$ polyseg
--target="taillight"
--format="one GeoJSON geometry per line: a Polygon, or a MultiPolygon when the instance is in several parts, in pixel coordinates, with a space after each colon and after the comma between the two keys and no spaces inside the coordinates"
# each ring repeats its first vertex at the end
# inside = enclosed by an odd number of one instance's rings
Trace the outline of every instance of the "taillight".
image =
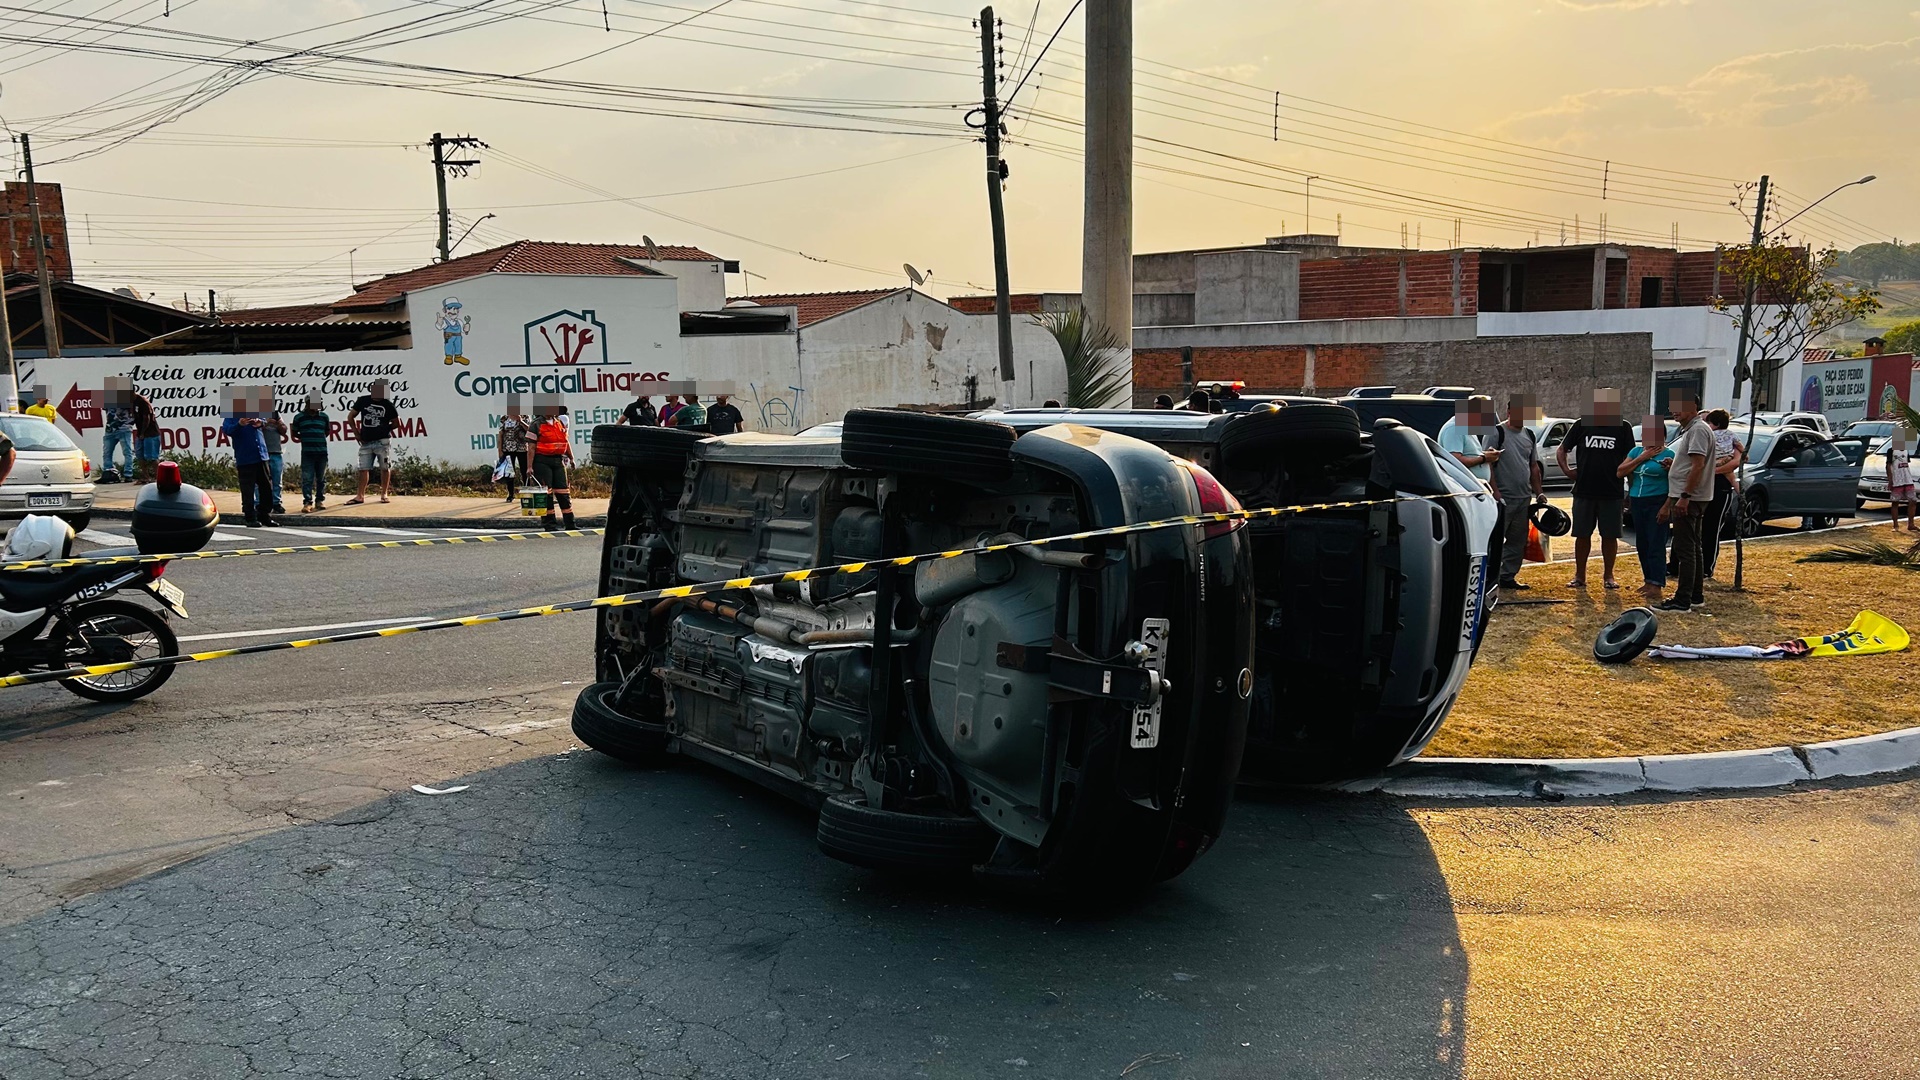
{"type": "MultiPolygon", "coordinates": [[[[1194,481],[1199,499],[1200,509],[1203,513],[1236,513],[1244,509],[1236,498],[1205,468],[1195,464],[1182,462],[1183,466],[1194,481]]],[[[1204,527],[1204,538],[1211,539],[1227,535],[1245,524],[1245,518],[1237,518],[1231,521],[1210,523],[1204,527]]]]}
{"type": "Polygon", "coordinates": [[[159,579],[163,574],[167,564],[164,562],[156,562],[147,565],[145,569],[150,580],[159,579]]]}
{"type": "Polygon", "coordinates": [[[82,464],[82,471],[83,477],[91,475],[91,462],[89,457],[83,451],[81,460],[82,464]]]}

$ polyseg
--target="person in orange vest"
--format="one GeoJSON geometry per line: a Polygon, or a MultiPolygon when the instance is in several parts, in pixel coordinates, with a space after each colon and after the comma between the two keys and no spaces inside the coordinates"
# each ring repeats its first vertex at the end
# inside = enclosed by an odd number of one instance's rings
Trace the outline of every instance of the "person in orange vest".
{"type": "Polygon", "coordinates": [[[536,408],[535,435],[528,475],[530,482],[536,481],[549,489],[553,501],[542,521],[542,527],[551,531],[556,526],[554,507],[556,503],[564,518],[564,528],[573,529],[575,524],[568,479],[568,468],[573,464],[570,435],[563,408],[543,405],[536,408]]]}

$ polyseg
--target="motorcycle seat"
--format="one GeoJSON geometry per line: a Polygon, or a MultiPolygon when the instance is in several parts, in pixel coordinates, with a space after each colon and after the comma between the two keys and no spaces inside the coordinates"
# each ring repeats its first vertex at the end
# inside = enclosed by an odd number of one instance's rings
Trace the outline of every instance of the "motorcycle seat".
{"type": "Polygon", "coordinates": [[[108,565],[48,570],[0,571],[0,599],[9,610],[22,610],[52,606],[86,587],[123,575],[138,568],[131,564],[108,565]]]}

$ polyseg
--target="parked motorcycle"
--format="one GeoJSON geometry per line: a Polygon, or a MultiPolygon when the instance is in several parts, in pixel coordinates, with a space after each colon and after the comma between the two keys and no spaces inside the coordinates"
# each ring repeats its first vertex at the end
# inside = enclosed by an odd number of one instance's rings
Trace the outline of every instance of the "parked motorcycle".
{"type": "MultiPolygon", "coordinates": [[[[178,655],[178,640],[167,619],[188,617],[183,589],[163,578],[166,562],[139,564],[117,563],[0,572],[0,675],[134,662],[178,655]],[[161,611],[117,596],[143,592],[161,611]]],[[[156,482],[145,487],[137,498],[131,530],[139,547],[91,552],[91,557],[190,552],[206,546],[219,520],[211,499],[198,489],[181,483],[177,464],[162,462],[156,482]]],[[[75,535],[71,526],[56,517],[29,515],[9,533],[0,561],[60,561],[71,557],[75,535]]],[[[173,664],[65,679],[60,684],[81,697],[108,702],[127,702],[154,692],[172,676],[173,664]]]]}

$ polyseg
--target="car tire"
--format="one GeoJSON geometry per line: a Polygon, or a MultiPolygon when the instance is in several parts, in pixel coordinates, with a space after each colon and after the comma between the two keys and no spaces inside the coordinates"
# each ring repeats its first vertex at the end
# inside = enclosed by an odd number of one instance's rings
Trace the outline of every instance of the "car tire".
{"type": "Polygon", "coordinates": [[[677,477],[684,472],[688,457],[694,448],[712,437],[695,431],[651,426],[599,425],[593,431],[591,447],[591,463],[603,466],[638,469],[648,473],[667,474],[677,477]]]}
{"type": "Polygon", "coordinates": [[[665,725],[638,720],[621,713],[614,703],[620,689],[620,683],[609,681],[590,684],[576,698],[571,723],[574,734],[588,747],[611,757],[634,764],[658,764],[666,755],[669,736],[665,725]]]}
{"type": "Polygon", "coordinates": [[[75,514],[65,514],[60,516],[77,534],[89,528],[91,521],[91,511],[75,514]]]}
{"type": "Polygon", "coordinates": [[[1229,423],[1221,434],[1219,443],[1222,460],[1229,466],[1257,466],[1266,462],[1272,455],[1307,450],[1336,454],[1357,452],[1361,444],[1361,428],[1357,413],[1341,405],[1308,403],[1270,411],[1246,414],[1229,423]]]}
{"type": "Polygon", "coordinates": [[[944,476],[963,481],[997,481],[1009,475],[1014,465],[1010,450],[1018,434],[1008,425],[969,418],[881,409],[856,409],[845,414],[841,440],[841,457],[850,467],[878,471],[944,476]]]}
{"type": "Polygon", "coordinates": [[[828,800],[820,809],[816,837],[821,852],[845,862],[869,868],[921,872],[965,872],[984,860],[991,851],[997,835],[977,817],[906,813],[871,808],[861,796],[841,795],[828,800]]]}
{"type": "Polygon", "coordinates": [[[1756,491],[1747,494],[1740,503],[1740,512],[1737,519],[1733,524],[1733,529],[1722,529],[1723,538],[1733,536],[1736,530],[1739,536],[1746,538],[1758,536],[1767,518],[1767,499],[1764,492],[1756,491]]]}

